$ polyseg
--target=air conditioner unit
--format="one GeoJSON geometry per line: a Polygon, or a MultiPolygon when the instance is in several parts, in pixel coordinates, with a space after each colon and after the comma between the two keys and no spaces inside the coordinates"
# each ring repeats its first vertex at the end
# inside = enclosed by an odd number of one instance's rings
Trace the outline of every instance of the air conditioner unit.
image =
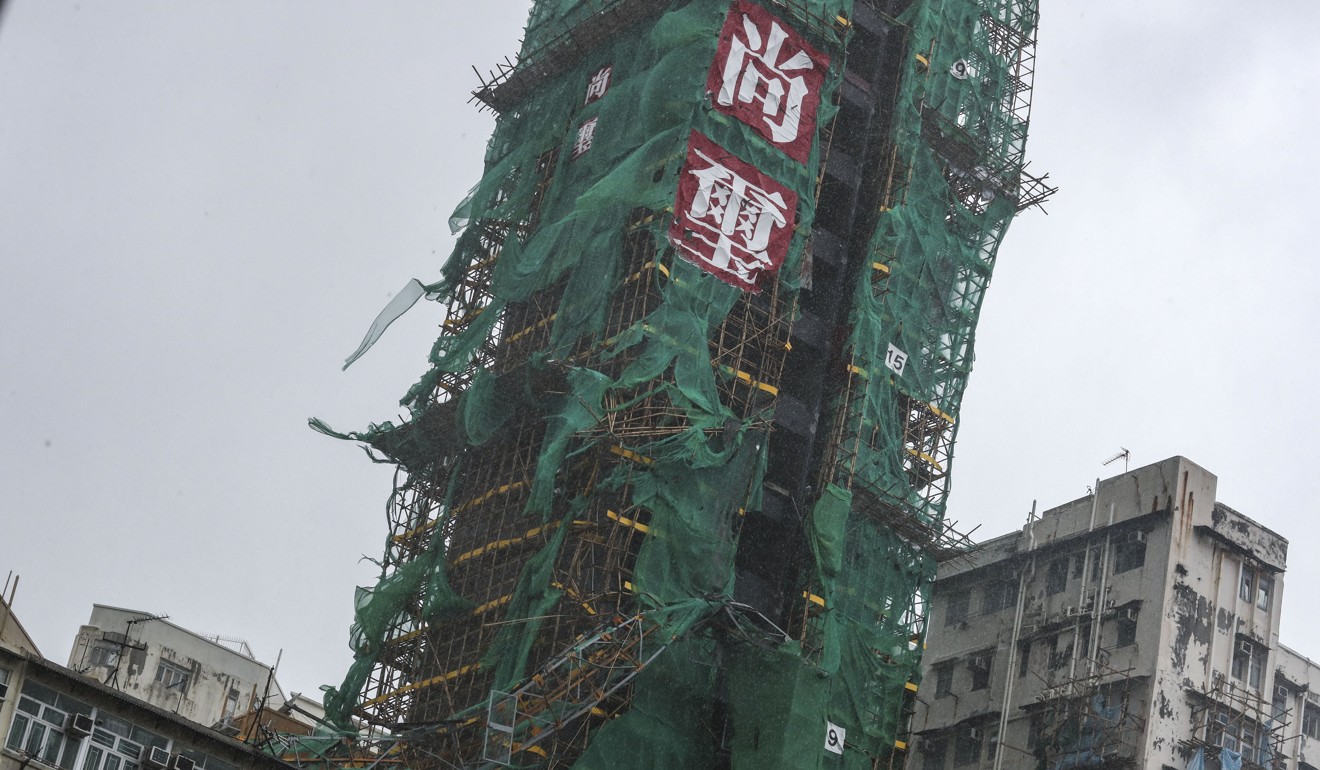
{"type": "Polygon", "coordinates": [[[1134,608],[1128,608],[1123,611],[1123,619],[1130,622],[1136,622],[1138,618],[1138,610],[1134,608]]]}
{"type": "Polygon", "coordinates": [[[967,732],[967,737],[972,740],[980,740],[982,737],[982,730],[978,728],[970,728],[967,732]]]}
{"type": "Polygon", "coordinates": [[[182,755],[176,754],[171,757],[167,770],[194,770],[195,766],[195,761],[182,755]]]}
{"type": "Polygon", "coordinates": [[[157,746],[143,747],[140,758],[143,765],[149,767],[163,770],[168,767],[171,758],[168,750],[162,747],[157,746]]]}
{"type": "Polygon", "coordinates": [[[988,658],[981,656],[973,656],[970,661],[971,668],[983,670],[990,668],[990,663],[988,658]]]}
{"type": "Polygon", "coordinates": [[[88,715],[74,713],[68,715],[64,728],[65,734],[70,737],[79,738],[90,735],[95,725],[94,720],[88,715]]]}
{"type": "Polygon", "coordinates": [[[1140,530],[1136,530],[1130,533],[1129,538],[1130,541],[1136,543],[1145,543],[1147,539],[1147,535],[1145,531],[1140,530]]]}

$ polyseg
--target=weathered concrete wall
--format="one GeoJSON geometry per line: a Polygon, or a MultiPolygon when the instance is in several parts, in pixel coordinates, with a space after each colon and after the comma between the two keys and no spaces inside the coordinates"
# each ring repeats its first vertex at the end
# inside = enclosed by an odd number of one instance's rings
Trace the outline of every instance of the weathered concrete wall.
{"type": "MultiPolygon", "coordinates": [[[[1280,660],[1278,633],[1287,540],[1216,501],[1217,477],[1184,458],[1176,457],[1100,482],[1095,494],[1049,510],[1021,531],[986,542],[967,558],[942,566],[933,600],[924,674],[914,726],[917,734],[953,736],[975,725],[999,726],[999,714],[1006,711],[1003,768],[1035,767],[1030,755],[1028,710],[1051,687],[1095,671],[1126,672],[1131,701],[1145,721],[1145,730],[1131,736],[1138,767],[1186,766],[1187,750],[1180,742],[1192,737],[1193,705],[1216,684],[1269,705],[1275,692],[1274,671],[1280,660]],[[1021,590],[1021,623],[1014,633],[1018,606],[983,608],[988,587],[1003,579],[1017,580],[1021,590]],[[1249,672],[1233,677],[1234,652],[1244,645],[1260,658],[1260,685],[1251,686],[1249,672]],[[970,692],[972,658],[993,660],[989,687],[970,692]],[[952,670],[950,693],[938,695],[939,670],[952,670]],[[1251,595],[1241,598],[1244,572],[1252,576],[1251,595]],[[1272,586],[1265,597],[1258,592],[1261,576],[1272,586]],[[948,621],[950,606],[956,617],[965,602],[967,616],[948,621]],[[1090,662],[1090,644],[1098,647],[1094,665],[1090,662]]],[[[1298,664],[1303,672],[1320,684],[1320,670],[1298,664]]],[[[1304,684],[1294,679],[1293,700],[1302,701],[1304,684]]],[[[1288,752],[1296,752],[1299,741],[1289,741],[1288,752]]],[[[987,756],[978,767],[992,767],[987,756]]]]}
{"type": "MultiPolygon", "coordinates": [[[[120,663],[117,676],[111,666],[94,666],[93,648],[107,635],[123,640],[129,621],[145,617],[144,613],[95,604],[88,625],[81,627],[70,654],[68,666],[104,682],[114,675],[117,689],[168,711],[209,727],[227,717],[243,713],[265,693],[270,668],[262,663],[163,620],[133,623],[128,639],[137,649],[129,649],[120,663]],[[190,671],[187,686],[168,687],[155,679],[162,660],[190,671]]],[[[284,700],[277,683],[271,682],[271,694],[278,704],[284,700]]]]}

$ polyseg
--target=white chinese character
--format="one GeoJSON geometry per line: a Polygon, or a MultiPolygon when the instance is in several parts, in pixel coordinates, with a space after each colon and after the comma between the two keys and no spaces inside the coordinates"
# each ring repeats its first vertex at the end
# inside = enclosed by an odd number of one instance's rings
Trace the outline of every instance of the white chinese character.
{"type": "Polygon", "coordinates": [[[745,39],[735,35],[723,70],[721,87],[716,99],[721,106],[732,106],[735,100],[744,103],[760,102],[764,121],[770,129],[772,142],[789,143],[798,137],[803,103],[809,89],[803,75],[790,73],[811,71],[815,66],[807,52],[800,50],[781,62],[781,48],[788,35],[777,22],[773,22],[765,35],[745,13],[742,22],[745,39]]]}
{"type": "Polygon", "coordinates": [[[773,264],[766,251],[773,229],[787,225],[787,205],[781,193],[766,191],[750,183],[728,168],[698,150],[693,150],[700,158],[710,163],[710,167],[688,171],[698,179],[698,188],[687,213],[689,223],[708,231],[695,234],[715,250],[709,255],[689,249],[695,256],[717,268],[730,272],[747,283],[754,283],[760,270],[773,264]]]}
{"type": "Polygon", "coordinates": [[[586,121],[579,127],[575,144],[572,153],[572,157],[576,158],[584,154],[591,149],[598,117],[592,117],[586,121]]]}
{"type": "Polygon", "coordinates": [[[612,66],[605,66],[593,74],[588,84],[584,104],[588,104],[605,96],[609,86],[612,72],[612,66]]]}

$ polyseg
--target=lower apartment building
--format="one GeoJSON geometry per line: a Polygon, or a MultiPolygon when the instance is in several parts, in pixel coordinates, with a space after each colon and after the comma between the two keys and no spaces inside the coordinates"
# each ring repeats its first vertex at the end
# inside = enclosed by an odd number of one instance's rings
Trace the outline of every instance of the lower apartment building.
{"type": "Polygon", "coordinates": [[[290,766],[234,740],[163,709],[124,694],[98,681],[35,655],[0,645],[0,723],[3,727],[3,738],[0,742],[0,770],[39,770],[50,767],[65,770],[285,770],[290,766]]]}
{"type": "Polygon", "coordinates": [[[1288,540],[1216,500],[1216,477],[1187,459],[1176,457],[1100,482],[1092,495],[1035,515],[1023,530],[982,542],[968,553],[941,565],[934,594],[913,732],[911,766],[920,770],[1126,768],[1317,770],[1320,765],[1320,666],[1278,643],[1288,540]]]}

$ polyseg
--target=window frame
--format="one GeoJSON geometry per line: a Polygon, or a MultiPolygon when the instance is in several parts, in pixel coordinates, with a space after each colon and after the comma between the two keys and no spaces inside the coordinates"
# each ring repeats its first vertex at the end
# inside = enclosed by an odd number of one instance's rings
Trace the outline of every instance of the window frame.
{"type": "Polygon", "coordinates": [[[1255,597],[1255,569],[1243,563],[1239,586],[1239,599],[1243,601],[1250,602],[1254,601],[1255,597]]]}
{"type": "Polygon", "coordinates": [[[932,671],[935,679],[935,690],[934,699],[941,699],[952,695],[953,686],[954,664],[946,662],[932,667],[932,671]]]}
{"type": "Polygon", "coordinates": [[[969,591],[955,591],[947,596],[945,608],[945,619],[944,623],[946,627],[966,622],[970,612],[971,599],[969,591]]]}
{"type": "Polygon", "coordinates": [[[967,664],[971,677],[969,692],[974,692],[989,689],[991,677],[994,665],[994,655],[993,650],[973,655],[968,658],[967,664]],[[985,666],[975,665],[979,659],[985,661],[985,666]]]}
{"type": "Polygon", "coordinates": [[[1065,592],[1067,588],[1070,565],[1070,558],[1065,556],[1049,561],[1046,567],[1045,584],[1045,595],[1050,596],[1065,592]]]}
{"type": "Polygon", "coordinates": [[[193,676],[193,670],[162,656],[158,662],[157,668],[153,679],[154,683],[162,685],[166,689],[177,689],[181,692],[186,694],[190,686],[193,676]]]}

